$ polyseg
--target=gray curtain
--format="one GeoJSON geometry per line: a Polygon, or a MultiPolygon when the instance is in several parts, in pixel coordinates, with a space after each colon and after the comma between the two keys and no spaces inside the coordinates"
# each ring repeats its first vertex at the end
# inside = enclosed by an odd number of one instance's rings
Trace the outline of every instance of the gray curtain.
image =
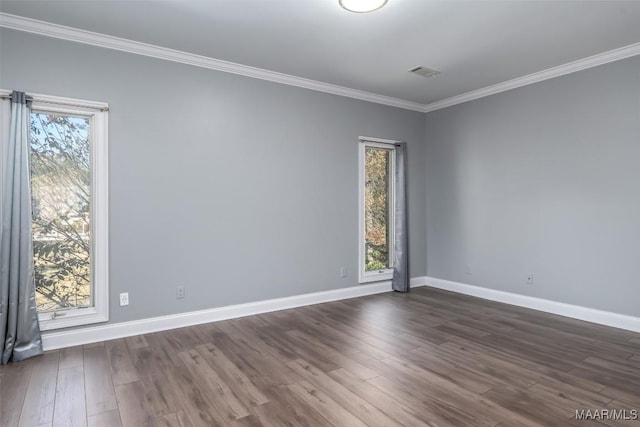
{"type": "Polygon", "coordinates": [[[32,240],[31,200],[29,166],[29,140],[28,136],[30,113],[24,92],[13,92],[11,98],[11,112],[5,173],[3,177],[2,226],[0,253],[0,362],[5,365],[9,360],[20,361],[43,353],[42,342],[37,316],[35,297],[35,279],[32,240]]]}
{"type": "Polygon", "coordinates": [[[402,292],[408,292],[410,287],[409,279],[408,250],[408,221],[406,183],[406,143],[403,142],[396,145],[395,177],[395,227],[394,234],[395,238],[394,247],[394,263],[392,283],[392,290],[402,292]]]}

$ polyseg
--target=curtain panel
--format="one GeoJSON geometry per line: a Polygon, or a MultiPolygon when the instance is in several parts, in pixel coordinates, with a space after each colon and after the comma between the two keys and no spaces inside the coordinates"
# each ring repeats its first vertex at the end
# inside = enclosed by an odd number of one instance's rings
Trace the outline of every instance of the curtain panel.
{"type": "Polygon", "coordinates": [[[409,250],[408,245],[408,223],[407,188],[406,165],[407,165],[406,152],[406,142],[396,144],[395,159],[395,225],[394,234],[395,238],[394,245],[394,264],[392,282],[392,290],[402,292],[408,292],[410,287],[408,255],[409,250]]]}
{"type": "Polygon", "coordinates": [[[35,273],[33,256],[31,198],[29,163],[29,131],[30,109],[24,92],[13,92],[11,96],[9,129],[3,127],[2,132],[8,132],[8,140],[3,134],[2,141],[7,140],[6,155],[3,160],[2,193],[2,225],[0,251],[0,361],[3,365],[10,361],[20,361],[43,353],[41,336],[38,322],[35,295],[35,273]]]}

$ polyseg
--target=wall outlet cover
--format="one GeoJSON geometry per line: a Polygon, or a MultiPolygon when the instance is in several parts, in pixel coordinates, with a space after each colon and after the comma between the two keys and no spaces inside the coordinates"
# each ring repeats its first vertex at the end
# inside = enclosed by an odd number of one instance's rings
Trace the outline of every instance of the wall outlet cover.
{"type": "Polygon", "coordinates": [[[185,288],[184,286],[180,286],[176,288],[176,299],[183,299],[185,296],[185,288]]]}

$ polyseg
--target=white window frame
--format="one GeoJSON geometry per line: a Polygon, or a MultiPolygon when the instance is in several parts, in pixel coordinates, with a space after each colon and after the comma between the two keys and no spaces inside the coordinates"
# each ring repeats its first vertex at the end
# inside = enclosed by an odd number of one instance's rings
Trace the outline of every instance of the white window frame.
{"type": "Polygon", "coordinates": [[[365,271],[366,258],[365,225],[365,152],[367,147],[383,148],[390,151],[389,162],[390,179],[389,188],[391,194],[389,206],[389,256],[393,266],[394,245],[395,241],[394,231],[395,227],[395,166],[396,146],[400,141],[361,136],[359,138],[359,236],[359,283],[366,283],[380,281],[391,280],[393,276],[393,268],[389,268],[375,271],[365,271]]]}
{"type": "Polygon", "coordinates": [[[33,99],[31,106],[32,112],[48,112],[60,114],[87,116],[91,119],[90,137],[91,161],[91,205],[90,209],[91,243],[92,250],[91,259],[92,275],[91,279],[93,306],[84,308],[73,308],[37,314],[41,331],[105,322],[109,320],[109,260],[108,239],[109,235],[108,226],[108,104],[99,102],[32,94],[27,95],[33,99]]]}

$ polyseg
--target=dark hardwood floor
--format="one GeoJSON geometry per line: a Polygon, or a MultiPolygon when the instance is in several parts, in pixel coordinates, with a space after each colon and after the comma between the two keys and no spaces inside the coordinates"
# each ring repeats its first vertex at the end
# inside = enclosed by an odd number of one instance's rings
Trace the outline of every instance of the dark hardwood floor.
{"type": "Polygon", "coordinates": [[[576,410],[626,410],[629,417],[640,408],[640,334],[625,331],[428,288],[416,288],[408,294],[390,293],[358,298],[48,352],[39,358],[0,367],[0,426],[12,426],[326,426],[499,426],[640,425],[640,421],[576,420],[576,410]]]}

